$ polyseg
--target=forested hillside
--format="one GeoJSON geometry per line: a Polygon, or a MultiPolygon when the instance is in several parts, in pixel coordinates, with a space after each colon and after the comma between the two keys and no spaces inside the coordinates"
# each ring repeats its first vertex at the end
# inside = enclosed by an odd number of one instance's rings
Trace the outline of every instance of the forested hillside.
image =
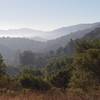
{"type": "MultiPolygon", "coordinates": [[[[67,57],[67,54],[57,56],[53,56],[49,58],[49,61],[47,65],[41,68],[32,67],[32,63],[31,62],[32,58],[28,58],[27,57],[31,57],[29,56],[33,54],[27,53],[26,52],[27,55],[25,56],[28,56],[21,59],[25,59],[26,57],[28,59],[26,61],[22,63],[22,69],[19,73],[14,76],[8,74],[6,70],[7,67],[9,67],[5,64],[3,59],[1,55],[0,58],[0,88],[1,93],[13,94],[13,93],[22,92],[24,89],[24,93],[27,93],[26,90],[31,91],[42,91],[43,93],[47,93],[47,91],[53,91],[51,92],[57,93],[58,90],[60,94],[62,93],[64,95],[63,93],[70,93],[70,91],[76,95],[77,95],[77,99],[79,97],[76,93],[80,93],[80,96],[84,96],[85,99],[82,100],[86,100],[85,94],[84,94],[85,92],[90,100],[94,94],[95,96],[98,90],[99,93],[100,81],[100,67],[99,69],[100,63],[100,40],[95,39],[97,40],[81,40],[77,42],[76,43],[76,49],[75,47],[76,52],[73,56],[69,57],[67,57]],[[90,93],[95,93],[92,95],[93,94],[90,93]],[[28,64],[27,62],[28,60],[28,64]],[[8,92],[9,89],[9,93],[8,92]]],[[[62,99],[62,96],[60,95],[61,97],[62,99]]],[[[48,97],[51,98],[51,96],[48,97]]],[[[42,100],[44,100],[43,97],[42,100]]]]}
{"type": "MultiPolygon", "coordinates": [[[[11,65],[16,66],[19,64],[20,64],[19,57],[20,53],[23,53],[25,51],[30,51],[34,53],[36,55],[38,53],[43,56],[48,56],[57,55],[56,53],[58,52],[58,56],[60,51],[61,53],[63,48],[64,49],[63,51],[67,53],[68,56],[73,55],[74,49],[75,48],[74,45],[74,41],[81,38],[86,38],[91,37],[89,38],[95,37],[93,38],[98,38],[100,37],[99,35],[99,31],[100,23],[96,23],[92,24],[86,24],[78,25],[67,27],[61,28],[54,31],[48,32],[53,35],[55,32],[56,36],[57,34],[61,34],[62,31],[63,35],[60,35],[62,36],[51,40],[41,41],[42,40],[38,41],[33,39],[33,36],[32,38],[16,37],[1,37],[0,40],[0,52],[3,56],[5,60],[5,62],[11,66],[11,65]],[[91,36],[89,35],[88,37],[88,34],[91,34],[91,36]],[[70,34],[68,33],[71,32],[70,34]]],[[[33,30],[24,29],[20,30],[22,29],[18,30],[7,30],[10,31],[7,33],[11,34],[9,32],[11,32],[13,34],[21,33],[22,31],[23,35],[25,31],[28,35],[28,32],[32,34],[33,30]]],[[[3,31],[3,32],[5,35],[7,31],[3,31]]],[[[43,58],[45,57],[41,57],[43,58]]]]}
{"type": "MultiPolygon", "coordinates": [[[[81,100],[87,100],[87,98],[91,99],[95,96],[96,96],[99,91],[100,94],[100,67],[99,69],[100,63],[100,28],[96,28],[96,29],[90,32],[78,39],[70,39],[70,41],[64,46],[62,46],[55,50],[51,49],[47,53],[46,51],[44,45],[45,47],[46,42],[37,42],[32,40],[20,38],[2,38],[0,39],[1,47],[2,52],[3,52],[8,55],[8,60],[12,58],[13,56],[12,60],[14,60],[14,56],[16,57],[15,62],[15,64],[9,63],[9,64],[5,62],[5,56],[4,58],[1,52],[0,59],[0,92],[1,94],[12,95],[19,95],[19,93],[24,94],[30,93],[34,93],[34,91],[40,95],[41,95],[47,99],[48,95],[50,99],[53,96],[54,96],[55,99],[55,95],[50,95],[49,96],[49,92],[55,93],[58,99],[58,95],[59,96],[64,99],[61,100],[66,100],[66,96],[70,96],[73,98],[75,97],[71,95],[75,95],[78,98],[83,96],[86,99],[78,99],[81,100]],[[42,51],[41,52],[36,51],[35,53],[34,51],[37,47],[39,51],[40,49],[42,51]],[[36,48],[32,47],[33,44],[36,45],[36,48]],[[20,50],[16,53],[14,52],[18,49],[17,48],[20,50]],[[48,93],[45,96],[44,93],[48,93]],[[42,52],[43,49],[45,52],[42,52]],[[3,45],[1,44],[5,44],[5,46],[3,45]]],[[[98,98],[100,98],[100,95],[98,95],[98,98]]],[[[42,98],[41,100],[46,100],[42,98]]]]}

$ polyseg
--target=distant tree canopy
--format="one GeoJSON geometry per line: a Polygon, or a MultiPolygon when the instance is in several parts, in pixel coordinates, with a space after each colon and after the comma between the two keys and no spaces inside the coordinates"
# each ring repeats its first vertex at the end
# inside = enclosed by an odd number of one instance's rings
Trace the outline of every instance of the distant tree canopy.
{"type": "Polygon", "coordinates": [[[65,47],[59,47],[56,51],[56,55],[67,55],[67,57],[70,57],[74,55],[76,51],[75,49],[76,43],[76,41],[71,39],[65,47]]]}
{"type": "Polygon", "coordinates": [[[100,49],[100,40],[96,40],[98,39],[94,40],[83,40],[79,41],[81,40],[76,40],[76,45],[77,43],[76,48],[76,49],[78,53],[82,53],[89,49],[100,49]]]}
{"type": "Polygon", "coordinates": [[[20,63],[22,66],[33,67],[42,67],[46,65],[47,61],[47,58],[46,60],[47,57],[44,57],[46,56],[40,53],[38,53],[38,54],[31,51],[25,51],[21,53],[20,52],[19,59],[20,63]]]}
{"type": "Polygon", "coordinates": [[[35,57],[33,56],[35,56],[33,52],[29,51],[25,51],[21,54],[20,55],[20,62],[22,65],[26,65],[31,66],[35,63],[34,62],[35,57]]]}

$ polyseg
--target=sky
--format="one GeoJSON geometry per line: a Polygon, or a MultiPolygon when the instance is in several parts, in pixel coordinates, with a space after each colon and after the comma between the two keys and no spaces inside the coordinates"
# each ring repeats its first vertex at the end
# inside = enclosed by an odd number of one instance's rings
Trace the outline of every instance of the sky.
{"type": "Polygon", "coordinates": [[[100,22],[100,0],[0,0],[0,29],[7,29],[24,28],[30,28],[38,30],[48,31],[51,30],[61,27],[73,25],[83,23],[89,23],[100,22]]]}

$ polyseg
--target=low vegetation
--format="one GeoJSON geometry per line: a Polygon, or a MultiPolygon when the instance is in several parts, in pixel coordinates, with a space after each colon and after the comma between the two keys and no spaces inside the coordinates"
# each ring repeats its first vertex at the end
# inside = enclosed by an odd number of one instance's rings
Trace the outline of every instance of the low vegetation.
{"type": "Polygon", "coordinates": [[[0,95],[1,93],[0,99],[3,100],[22,100],[23,97],[23,100],[33,100],[34,97],[34,100],[100,100],[100,40],[86,40],[82,41],[76,41],[76,54],[70,57],[65,56],[65,54],[67,54],[63,52],[63,54],[64,56],[56,56],[51,58],[53,59],[48,61],[51,61],[45,66],[40,68],[24,67],[25,66],[29,66],[29,64],[31,64],[30,66],[32,66],[31,60],[30,62],[29,59],[30,58],[32,61],[31,56],[33,57],[34,56],[30,53],[28,51],[26,56],[25,52],[21,57],[22,65],[21,64],[21,68],[23,64],[23,69],[18,75],[14,76],[10,76],[6,73],[6,69],[7,65],[6,66],[3,59],[1,55],[0,58],[0,95]],[[27,60],[27,63],[26,61],[24,60],[27,60]],[[28,56],[28,59],[27,57],[28,54],[28,56]]]}

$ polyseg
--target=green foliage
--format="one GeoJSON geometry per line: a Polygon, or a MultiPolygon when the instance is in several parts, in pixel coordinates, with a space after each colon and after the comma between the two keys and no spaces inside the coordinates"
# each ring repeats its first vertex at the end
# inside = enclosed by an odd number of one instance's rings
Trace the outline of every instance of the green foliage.
{"type": "Polygon", "coordinates": [[[34,72],[30,70],[25,70],[20,79],[20,82],[23,88],[31,89],[40,90],[48,90],[50,88],[50,84],[42,78],[40,76],[41,73],[40,72],[36,73],[38,72],[34,72]]]}
{"type": "Polygon", "coordinates": [[[66,71],[61,71],[63,72],[59,72],[55,77],[54,75],[50,81],[52,84],[54,86],[58,88],[67,88],[69,83],[70,77],[69,73],[66,71]]]}
{"type": "Polygon", "coordinates": [[[31,51],[25,51],[21,53],[20,52],[19,59],[20,63],[22,66],[26,66],[32,68],[35,66],[36,67],[43,67],[47,62],[46,58],[47,59],[48,58],[44,56],[46,55],[40,53],[36,54],[38,53],[34,53],[31,51]]]}
{"type": "Polygon", "coordinates": [[[47,59],[41,55],[37,56],[32,52],[30,51],[26,51],[20,55],[20,59],[21,63],[23,66],[27,66],[25,70],[15,79],[8,76],[6,74],[5,70],[6,66],[1,55],[0,56],[0,88],[4,88],[4,87],[12,89],[17,89],[18,86],[20,89],[25,88],[29,89],[42,90],[47,90],[51,88],[51,86],[53,87],[66,89],[64,88],[76,88],[81,89],[86,91],[88,90],[98,88],[96,87],[100,86],[100,40],[91,40],[79,41],[77,40],[75,44],[75,41],[71,41],[70,44],[74,46],[70,47],[73,48],[72,50],[74,54],[76,51],[76,54],[72,56],[75,56],[73,57],[68,57],[66,52],[69,52],[69,54],[71,50],[66,47],[64,48],[58,48],[60,49],[56,52],[60,55],[56,55],[54,56],[55,53],[51,51],[49,57],[46,57],[49,59],[45,60],[47,59]],[[39,68],[35,67],[34,69],[32,68],[35,64],[41,66],[45,65],[45,61],[49,62],[48,63],[47,66],[43,68],[39,68]],[[74,48],[76,45],[76,49],[75,52],[74,52],[74,48]],[[31,67],[28,67],[29,66],[31,67]]]}
{"type": "Polygon", "coordinates": [[[0,78],[1,76],[6,74],[5,70],[6,66],[3,59],[2,55],[0,55],[0,78]]]}
{"type": "Polygon", "coordinates": [[[23,65],[32,66],[34,62],[33,63],[34,59],[34,53],[30,51],[25,51],[21,54],[20,55],[20,63],[23,65]]]}
{"type": "Polygon", "coordinates": [[[91,49],[100,49],[100,40],[83,40],[79,41],[81,40],[76,40],[76,45],[77,43],[76,47],[76,51],[79,53],[85,52],[86,50],[91,49]]]}
{"type": "Polygon", "coordinates": [[[64,57],[60,57],[56,59],[54,59],[50,62],[49,63],[46,67],[45,70],[46,74],[44,75],[47,76],[48,79],[52,77],[57,75],[59,72],[63,71],[67,70],[65,71],[70,71],[71,69],[71,64],[73,60],[74,59],[66,57],[62,56],[64,57]]]}
{"type": "Polygon", "coordinates": [[[99,84],[100,86],[100,42],[98,41],[83,41],[85,42],[81,42],[80,44],[78,43],[77,53],[75,57],[74,56],[73,67],[72,75],[71,79],[70,86],[76,88],[81,88],[85,90],[92,88],[96,88],[99,84]]]}
{"type": "Polygon", "coordinates": [[[41,70],[37,69],[24,69],[22,73],[22,76],[27,76],[32,77],[32,76],[40,78],[43,78],[44,74],[43,73],[41,68],[41,70]]]}
{"type": "Polygon", "coordinates": [[[18,80],[15,78],[9,77],[7,74],[6,76],[2,76],[0,79],[0,88],[3,88],[13,90],[17,90],[21,89],[21,87],[18,80]]]}

